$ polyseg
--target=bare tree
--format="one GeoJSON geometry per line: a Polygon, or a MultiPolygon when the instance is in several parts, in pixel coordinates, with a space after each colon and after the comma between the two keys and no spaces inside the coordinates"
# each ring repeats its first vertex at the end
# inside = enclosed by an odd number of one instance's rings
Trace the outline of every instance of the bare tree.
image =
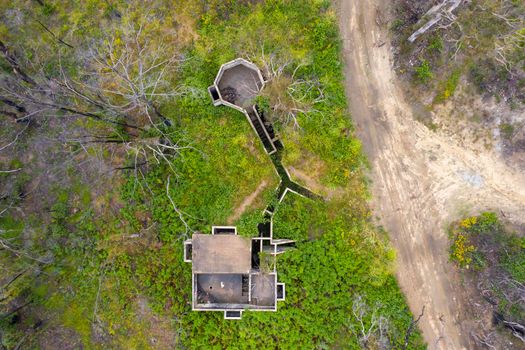
{"type": "Polygon", "coordinates": [[[121,115],[113,115],[101,105],[91,100],[89,104],[81,104],[71,99],[68,90],[63,88],[65,85],[60,79],[51,77],[45,74],[42,65],[30,74],[29,69],[23,68],[21,63],[16,54],[7,48],[4,43],[0,42],[2,58],[7,62],[11,69],[10,73],[0,73],[0,99],[6,104],[15,108],[22,115],[15,121],[27,121],[43,116],[50,116],[55,117],[59,114],[65,116],[86,117],[133,129],[141,129],[138,126],[119,121],[117,117],[126,117],[121,115]]]}
{"type": "Polygon", "coordinates": [[[176,205],[170,194],[170,176],[168,176],[166,186],[166,194],[172,205],[173,209],[177,214],[180,220],[184,226],[185,228],[185,232],[181,235],[182,239],[186,239],[188,235],[188,233],[193,233],[194,231],[191,227],[189,223],[187,222],[186,217],[189,217],[195,219],[195,218],[184,212],[179,209],[176,205]]]}
{"type": "MultiPolygon", "coordinates": [[[[186,149],[194,149],[189,141],[181,136],[174,122],[164,115],[161,108],[164,103],[186,94],[199,94],[203,92],[195,88],[182,86],[177,80],[178,70],[184,59],[172,38],[160,34],[155,26],[150,25],[158,16],[145,5],[145,11],[137,18],[108,24],[100,36],[91,41],[77,42],[70,36],[58,37],[52,28],[41,22],[35,27],[55,39],[45,47],[32,48],[14,41],[0,41],[0,61],[10,69],[0,72],[0,113],[8,116],[10,121],[21,124],[17,127],[20,131],[6,142],[0,143],[0,151],[11,149],[16,146],[24,132],[43,124],[53,127],[59,126],[69,130],[74,129],[67,137],[57,137],[57,142],[76,143],[88,154],[87,148],[119,149],[119,153],[125,152],[127,164],[117,164],[116,170],[132,170],[136,185],[151,193],[145,174],[151,164],[163,164],[176,176],[175,160],[182,157],[181,152],[186,149]],[[77,127],[79,119],[96,120],[89,128],[77,127]]],[[[187,214],[180,211],[173,202],[174,208],[189,233],[187,214]]],[[[21,168],[4,167],[0,170],[2,174],[21,172],[21,168]]],[[[0,207],[0,213],[7,212],[12,206],[0,207]]],[[[130,14],[122,13],[123,17],[137,16],[130,9],[130,14]]],[[[25,26],[24,20],[11,26],[25,26]]],[[[14,32],[21,29],[13,27],[14,32]]]]}
{"type": "MultiPolygon", "coordinates": [[[[516,31],[509,35],[502,35],[495,41],[493,54],[494,59],[503,66],[506,71],[513,77],[516,73],[513,66],[519,64],[515,58],[516,54],[521,50],[523,50],[523,45],[525,45],[525,30],[516,30],[516,31]]],[[[525,15],[521,20],[521,26],[525,26],[525,15]]]]}
{"type": "Polygon", "coordinates": [[[262,93],[269,101],[273,113],[270,118],[281,122],[285,125],[291,125],[295,128],[301,128],[297,117],[301,114],[307,116],[319,111],[315,109],[315,105],[324,101],[325,97],[322,85],[318,79],[312,78],[308,79],[304,78],[298,78],[297,75],[303,64],[296,64],[292,71],[293,62],[274,54],[266,55],[263,48],[260,55],[249,55],[250,59],[258,63],[262,67],[267,84],[262,93]]]}
{"type": "Polygon", "coordinates": [[[173,79],[180,64],[183,60],[179,54],[160,38],[154,38],[144,30],[143,25],[136,27],[128,25],[120,29],[120,35],[108,35],[96,42],[92,43],[88,49],[77,48],[73,57],[79,61],[74,63],[77,67],[74,77],[66,67],[65,56],[71,61],[70,47],[57,49],[58,54],[57,61],[59,74],[55,76],[45,74],[42,65],[37,62],[28,62],[26,70],[15,53],[0,42],[0,52],[11,67],[13,73],[0,75],[0,97],[3,102],[15,109],[19,114],[12,114],[16,121],[26,121],[41,117],[47,118],[86,117],[125,129],[126,137],[115,137],[114,127],[110,132],[113,136],[104,139],[99,137],[91,142],[99,142],[121,143],[136,165],[146,163],[152,160],[156,162],[165,161],[173,171],[169,158],[177,155],[185,143],[172,131],[165,131],[171,128],[173,123],[160,112],[159,106],[163,101],[188,93],[200,93],[196,89],[178,87],[173,79]],[[153,129],[155,137],[139,138],[140,132],[153,129]]]}
{"type": "Polygon", "coordinates": [[[137,28],[127,25],[119,36],[109,36],[99,45],[95,45],[89,51],[89,69],[82,74],[88,79],[84,81],[77,80],[69,84],[66,78],[63,83],[73,94],[85,99],[90,102],[95,101],[109,110],[115,110],[125,115],[132,113],[144,118],[154,126],[160,121],[166,124],[171,124],[160,112],[158,108],[158,102],[162,99],[179,96],[186,92],[181,88],[176,88],[172,81],[167,80],[167,76],[174,76],[178,66],[183,60],[181,56],[169,48],[168,44],[158,40],[154,40],[144,33],[142,25],[137,28]]]}
{"type": "Polygon", "coordinates": [[[379,314],[380,305],[378,304],[371,308],[369,306],[361,295],[356,295],[353,300],[352,305],[352,313],[354,321],[356,321],[358,325],[357,329],[351,326],[351,329],[358,338],[360,346],[364,349],[369,349],[374,348],[385,350],[392,348],[391,341],[389,338],[389,322],[387,318],[379,314]]]}

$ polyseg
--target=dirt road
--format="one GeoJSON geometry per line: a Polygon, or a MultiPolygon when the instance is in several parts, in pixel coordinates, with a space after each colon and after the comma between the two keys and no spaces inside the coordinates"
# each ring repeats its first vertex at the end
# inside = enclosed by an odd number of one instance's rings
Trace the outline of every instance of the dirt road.
{"type": "Polygon", "coordinates": [[[525,217],[525,175],[505,165],[496,153],[488,150],[476,152],[460,148],[450,137],[429,130],[412,117],[411,107],[405,100],[392,68],[392,58],[387,26],[390,0],[340,0],[339,10],[340,28],[344,43],[346,87],[350,108],[357,132],[370,159],[374,211],[390,234],[398,253],[397,277],[413,313],[417,315],[425,305],[425,312],[420,325],[430,349],[471,349],[475,347],[469,334],[471,323],[468,316],[468,304],[458,275],[448,261],[446,227],[449,222],[465,214],[488,209],[502,211],[509,221],[518,222],[525,217]]]}

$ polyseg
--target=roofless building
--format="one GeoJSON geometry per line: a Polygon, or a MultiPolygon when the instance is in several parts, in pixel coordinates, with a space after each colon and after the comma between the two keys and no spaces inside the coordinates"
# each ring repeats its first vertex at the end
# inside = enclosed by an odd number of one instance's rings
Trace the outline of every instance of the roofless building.
{"type": "Polygon", "coordinates": [[[234,60],[226,63],[221,66],[213,84],[208,89],[214,105],[216,106],[223,105],[233,108],[243,113],[258,136],[268,154],[272,154],[276,152],[278,147],[277,143],[278,141],[271,123],[267,122],[262,112],[258,110],[255,104],[255,98],[265,86],[265,81],[259,68],[254,64],[242,58],[238,58],[234,60]]]}
{"type": "Polygon", "coordinates": [[[195,233],[190,240],[184,242],[185,251],[184,260],[192,263],[192,311],[223,311],[225,319],[240,319],[243,311],[277,311],[277,301],[285,299],[285,283],[279,283],[277,277],[275,256],[285,251],[294,241],[288,240],[274,240],[271,221],[264,227],[260,226],[261,236],[253,238],[239,236],[235,226],[212,226],[212,234],[195,233]]]}

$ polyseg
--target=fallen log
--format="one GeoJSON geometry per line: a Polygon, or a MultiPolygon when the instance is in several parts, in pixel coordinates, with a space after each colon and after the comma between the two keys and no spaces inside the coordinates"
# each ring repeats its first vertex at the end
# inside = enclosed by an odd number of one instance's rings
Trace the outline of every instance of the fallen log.
{"type": "Polygon", "coordinates": [[[416,39],[442,20],[444,17],[449,18],[453,17],[452,12],[460,5],[463,0],[445,0],[440,4],[436,5],[429,9],[422,18],[426,19],[430,17],[431,18],[417,30],[413,33],[412,33],[408,39],[409,42],[413,43],[416,39]]]}

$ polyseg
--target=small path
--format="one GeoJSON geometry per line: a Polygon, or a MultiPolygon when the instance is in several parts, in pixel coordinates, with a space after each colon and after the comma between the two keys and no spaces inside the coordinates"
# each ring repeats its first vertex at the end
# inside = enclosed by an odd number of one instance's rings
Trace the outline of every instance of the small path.
{"type": "Polygon", "coordinates": [[[251,194],[244,198],[244,199],[240,205],[235,209],[233,213],[227,220],[227,224],[230,225],[238,219],[240,218],[240,217],[249,206],[251,206],[254,201],[257,197],[263,190],[268,184],[266,180],[263,180],[258,186],[251,194]]]}

